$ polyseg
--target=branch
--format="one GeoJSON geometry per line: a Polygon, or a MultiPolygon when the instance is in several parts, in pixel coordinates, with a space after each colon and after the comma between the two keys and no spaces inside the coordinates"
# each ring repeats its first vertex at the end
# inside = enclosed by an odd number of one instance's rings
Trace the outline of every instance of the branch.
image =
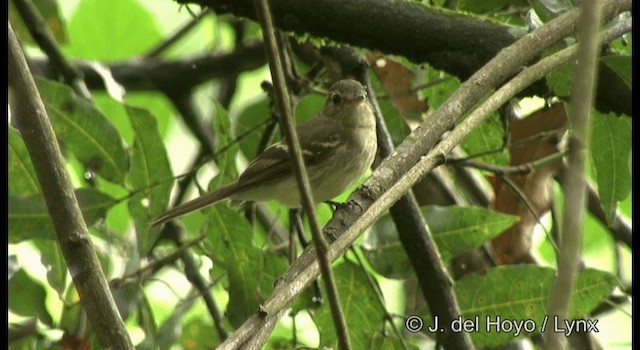
{"type": "Polygon", "coordinates": [[[280,122],[282,131],[288,147],[294,173],[300,194],[302,207],[307,215],[309,224],[312,234],[314,244],[323,278],[340,349],[347,350],[352,349],[345,319],[342,312],[337,288],[331,267],[331,262],[327,255],[328,246],[321,231],[315,211],[315,207],[308,175],[305,166],[299,141],[295,128],[295,124],[288,93],[281,54],[276,38],[274,25],[272,20],[270,6],[268,0],[255,0],[256,11],[258,11],[264,39],[267,49],[267,56],[275,89],[277,106],[281,114],[280,122]]]}
{"type": "MultiPolygon", "coordinates": [[[[272,8],[275,23],[281,30],[294,32],[301,35],[310,34],[317,37],[325,37],[340,42],[392,54],[402,55],[415,62],[428,62],[435,67],[452,73],[463,79],[468,77],[492,58],[504,47],[511,45],[521,35],[526,31],[522,28],[510,27],[440,9],[431,8],[416,2],[383,0],[331,0],[313,1],[281,0],[273,3],[272,8]]],[[[210,8],[219,14],[228,13],[256,20],[257,16],[250,0],[178,0],[179,3],[196,3],[210,8]]]]}
{"type": "MultiPolygon", "coordinates": [[[[509,26],[462,14],[426,6],[414,1],[380,0],[318,0],[314,1],[280,0],[273,3],[273,15],[276,26],[282,30],[293,32],[303,37],[310,35],[321,38],[329,38],[337,42],[395,55],[403,56],[416,63],[425,63],[465,80],[496,56],[502,49],[511,45],[526,33],[525,28],[509,26]]],[[[619,78],[610,69],[603,69],[599,78],[600,85],[595,107],[606,113],[610,111],[631,115],[631,92],[629,86],[619,85],[619,78]],[[618,100],[615,104],[610,102],[613,96],[618,100]]],[[[178,0],[179,3],[195,3],[212,9],[219,14],[231,13],[236,16],[257,20],[251,0],[178,0]]],[[[542,81],[527,89],[527,94],[545,95],[549,90],[542,81]]],[[[621,3],[608,1],[609,10],[616,13],[621,3]]]]}
{"type": "MultiPolygon", "coordinates": [[[[401,244],[406,252],[420,285],[423,294],[429,305],[433,317],[441,317],[443,325],[451,325],[461,314],[453,289],[453,284],[440,257],[439,252],[422,214],[413,191],[409,191],[404,195],[389,209],[397,230],[401,244]]],[[[379,155],[385,159],[393,153],[394,146],[381,111],[365,70],[361,69],[361,77],[367,81],[367,91],[376,116],[379,151],[379,155]]],[[[475,349],[467,332],[453,332],[450,327],[444,327],[443,332],[436,335],[439,342],[447,349],[475,349]]]]}
{"type": "MultiPolygon", "coordinates": [[[[221,54],[209,54],[197,57],[177,60],[162,60],[139,58],[124,62],[116,62],[106,64],[114,79],[129,91],[145,91],[162,89],[166,94],[173,94],[183,92],[214,78],[223,78],[236,75],[242,72],[259,68],[265,64],[264,48],[262,43],[255,43],[250,45],[237,47],[233,52],[221,54]]],[[[106,89],[102,78],[89,63],[76,60],[75,64],[85,77],[86,84],[91,89],[106,89]]],[[[43,76],[51,79],[56,78],[50,62],[42,59],[35,59],[30,62],[34,74],[43,76]]]]}
{"type": "MultiPolygon", "coordinates": [[[[580,12],[578,8],[556,18],[537,30],[525,36],[509,47],[501,51],[497,56],[465,82],[417,129],[402,143],[390,157],[386,159],[368,180],[351,197],[365,210],[377,198],[397,181],[441,140],[441,135],[453,128],[457,119],[490,91],[511,75],[518,71],[532,59],[541,54],[543,50],[574,32],[580,12]]],[[[358,219],[358,213],[338,210],[331,221],[325,229],[338,234],[358,219]]],[[[627,0],[609,0],[605,9],[607,20],[618,13],[614,11],[627,11],[632,3],[627,0]]]]}
{"type": "Polygon", "coordinates": [[[9,23],[9,56],[10,86],[16,97],[15,101],[21,101],[11,105],[12,112],[19,117],[19,128],[34,166],[48,210],[53,221],[58,240],[68,268],[81,300],[83,307],[102,348],[127,349],[134,349],[118,311],[105,276],[95,251],[71,184],[68,177],[62,155],[43,103],[38,92],[17,39],[9,23]]]}
{"type": "MultiPolygon", "coordinates": [[[[585,154],[589,144],[589,118],[593,102],[598,57],[600,49],[600,43],[598,39],[598,31],[601,21],[602,1],[588,1],[581,4],[583,9],[580,24],[577,65],[572,86],[573,94],[571,100],[572,112],[570,113],[572,129],[568,144],[567,168],[565,181],[562,185],[564,193],[564,213],[560,231],[559,246],[560,250],[557,259],[557,270],[549,305],[549,314],[556,320],[565,320],[568,313],[575,278],[580,262],[582,241],[586,191],[585,170],[585,154]]],[[[545,340],[544,349],[563,349],[567,347],[567,341],[564,335],[546,330],[544,334],[545,340]]]]}
{"type": "Polygon", "coordinates": [[[62,75],[66,84],[72,87],[77,94],[86,98],[90,98],[90,94],[88,89],[84,82],[82,73],[68,61],[59,48],[46,22],[30,0],[13,0],[16,7],[27,27],[31,35],[41,49],[50,59],[55,70],[62,75]]]}

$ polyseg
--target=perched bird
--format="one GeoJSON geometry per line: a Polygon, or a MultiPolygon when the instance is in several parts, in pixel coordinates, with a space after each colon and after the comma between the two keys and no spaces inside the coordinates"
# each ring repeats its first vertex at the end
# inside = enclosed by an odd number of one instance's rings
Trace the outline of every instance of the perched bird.
{"type": "MultiPolygon", "coordinates": [[[[297,133],[315,202],[328,201],[340,194],[363,174],[371,165],[374,159],[377,147],[375,118],[368,100],[365,88],[356,80],[347,79],[336,82],[330,89],[324,107],[317,115],[296,127],[297,133]]],[[[236,182],[226,185],[167,211],[152,221],[151,226],[160,225],[177,217],[228,198],[237,201],[258,201],[277,200],[291,208],[301,207],[301,200],[293,169],[290,152],[285,141],[281,140],[268,148],[252,161],[236,182]]]]}

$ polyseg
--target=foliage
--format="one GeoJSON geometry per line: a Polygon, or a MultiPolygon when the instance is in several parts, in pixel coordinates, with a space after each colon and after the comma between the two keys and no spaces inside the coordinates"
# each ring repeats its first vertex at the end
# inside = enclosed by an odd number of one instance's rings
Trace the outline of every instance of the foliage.
{"type": "MultiPolygon", "coordinates": [[[[287,208],[277,203],[236,207],[224,202],[176,220],[179,229],[187,235],[179,239],[148,223],[179,199],[183,200],[232,181],[259,151],[279,137],[272,99],[259,85],[270,78],[264,66],[249,70],[242,57],[230,73],[184,91],[174,91],[171,86],[125,85],[124,101],[95,86],[89,100],[55,79],[37,78],[38,87],[67,162],[67,169],[119,309],[137,348],[200,349],[213,347],[257,312],[288,265],[290,221],[287,208]],[[214,322],[212,302],[218,307],[219,325],[214,322]],[[202,135],[213,135],[211,145],[204,145],[202,135]],[[204,280],[204,286],[195,283],[194,273],[204,280]],[[196,259],[190,266],[183,253],[196,259]],[[212,299],[201,296],[204,289],[212,299]]],[[[515,338],[513,332],[474,331],[472,338],[477,346],[496,347],[537,334],[542,324],[556,266],[553,233],[559,222],[550,212],[562,202],[561,184],[554,181],[560,162],[548,161],[516,180],[523,193],[515,196],[497,173],[459,166],[456,158],[467,156],[493,168],[525,166],[547,155],[564,151],[565,128],[551,130],[545,122],[511,123],[502,109],[473,131],[441,168],[413,190],[444,262],[454,272],[454,288],[465,320],[499,315],[510,320],[531,320],[537,329],[515,338]],[[487,268],[465,265],[469,250],[502,257],[500,250],[521,244],[520,237],[526,237],[524,250],[541,265],[512,265],[487,268]],[[490,193],[486,202],[469,187],[473,176],[490,193]],[[518,127],[533,135],[518,140],[518,127]],[[537,215],[527,212],[527,202],[532,202],[537,215]]],[[[37,326],[23,339],[12,341],[9,349],[51,348],[72,335],[99,347],[90,326],[85,332],[78,297],[55,240],[56,236],[43,199],[34,168],[19,131],[14,126],[21,116],[12,115],[8,132],[9,220],[9,332],[37,319],[37,326]]],[[[404,330],[404,315],[420,315],[429,327],[431,316],[415,282],[415,277],[390,215],[383,215],[348,254],[333,265],[338,288],[354,348],[423,348],[437,336],[413,337],[404,330]]],[[[613,233],[617,220],[629,220],[631,189],[631,116],[593,109],[587,178],[595,184],[603,217],[592,211],[585,219],[584,265],[572,292],[571,318],[598,319],[604,315],[591,313],[630,285],[630,246],[613,233]]],[[[105,68],[117,61],[133,70],[146,53],[191,20],[197,6],[179,6],[172,2],[86,0],[72,3],[36,1],[64,54],[71,60],[95,60],[105,68]]],[[[374,68],[369,73],[393,142],[399,143],[461,84],[451,73],[401,58],[360,50],[374,68]],[[412,91],[411,87],[430,83],[434,85],[412,91]]],[[[259,39],[255,23],[234,17],[209,14],[152,62],[186,61],[202,54],[228,54],[259,39]]],[[[266,344],[272,348],[337,346],[328,303],[317,306],[317,293],[312,289],[301,295],[266,344]]],[[[574,6],[572,1],[468,1],[447,10],[461,17],[483,18],[510,26],[527,26],[526,15],[535,13],[543,23],[574,6]]],[[[329,80],[330,68],[316,72],[320,61],[307,61],[303,53],[324,40],[303,41],[299,35],[287,37],[296,66],[309,84],[301,84],[295,109],[299,123],[322,109],[325,97],[312,91],[329,80]]],[[[524,105],[520,97],[513,100],[532,120],[553,109],[538,110],[544,98],[568,107],[574,64],[568,64],[546,75],[547,96],[526,96],[538,106],[524,105]]],[[[631,88],[631,37],[614,40],[600,62],[626,86],[631,88]]],[[[11,4],[10,18],[35,61],[37,48],[11,4]]],[[[630,334],[595,333],[606,348],[630,340],[630,334]]],[[[630,331],[630,319],[617,311],[600,325],[622,322],[630,331]]],[[[321,224],[330,220],[332,212],[321,203],[318,207],[321,224]]],[[[422,1],[425,6],[443,7],[448,1],[422,1]]],[[[558,121],[557,113],[541,117],[558,121]]],[[[174,80],[184,78],[165,71],[174,80]]]]}

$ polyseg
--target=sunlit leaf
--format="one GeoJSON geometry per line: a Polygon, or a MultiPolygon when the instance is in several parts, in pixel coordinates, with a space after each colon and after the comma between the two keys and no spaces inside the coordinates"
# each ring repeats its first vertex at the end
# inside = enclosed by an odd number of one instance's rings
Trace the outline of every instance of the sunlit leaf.
{"type": "Polygon", "coordinates": [[[131,119],[131,123],[135,132],[135,138],[131,156],[132,162],[131,170],[127,180],[136,193],[129,201],[129,209],[136,222],[139,248],[142,256],[146,255],[160,233],[160,227],[150,228],[148,224],[151,219],[165,211],[173,183],[173,177],[164,144],[157,128],[156,120],[148,111],[134,107],[127,107],[127,111],[131,119]]]}
{"type": "Polygon", "coordinates": [[[119,133],[102,113],[89,101],[76,95],[69,87],[47,80],[37,79],[38,86],[59,141],[66,149],[72,152],[84,165],[88,169],[115,183],[122,184],[129,165],[127,156],[119,133]]]}
{"type": "Polygon", "coordinates": [[[607,221],[611,223],[616,212],[618,202],[623,200],[631,193],[631,171],[630,167],[631,141],[631,119],[624,117],[618,117],[611,114],[605,115],[596,112],[592,113],[591,142],[590,150],[597,181],[601,204],[607,217],[607,221]]]}
{"type": "Polygon", "coordinates": [[[81,57],[85,59],[108,60],[117,60],[129,58],[143,53],[161,40],[161,36],[155,23],[154,19],[144,7],[136,1],[130,0],[105,1],[97,0],[82,0],[79,4],[69,22],[68,31],[71,45],[68,49],[68,53],[73,56],[81,57]]]}
{"type": "Polygon", "coordinates": [[[41,283],[28,275],[24,269],[19,269],[8,281],[8,306],[9,310],[17,314],[27,317],[37,317],[39,321],[49,326],[53,326],[53,320],[45,304],[46,292],[41,283]]]}
{"type": "MultiPolygon", "coordinates": [[[[9,242],[14,243],[32,239],[55,239],[56,235],[54,230],[53,225],[43,198],[41,195],[32,195],[34,196],[18,197],[10,196],[8,204],[9,234],[9,242]]],[[[91,226],[98,220],[104,217],[107,210],[117,202],[108,195],[97,191],[93,189],[77,189],[76,195],[86,223],[91,226]]]]}
{"type": "Polygon", "coordinates": [[[229,284],[229,302],[226,314],[232,324],[237,327],[251,315],[257,311],[260,304],[272,290],[276,278],[284,271],[286,264],[284,257],[265,252],[253,246],[252,241],[252,231],[248,224],[239,213],[230,208],[225,204],[219,204],[205,211],[210,223],[204,243],[207,253],[216,264],[226,271],[229,284]]]}
{"type": "Polygon", "coordinates": [[[501,121],[498,114],[494,113],[491,117],[483,122],[471,131],[467,137],[462,142],[462,146],[469,156],[480,155],[485,154],[481,157],[474,158],[475,160],[489,164],[496,165],[507,165],[509,161],[509,155],[505,146],[505,127],[501,121]]]}
{"type": "Polygon", "coordinates": [[[9,139],[8,152],[9,163],[8,164],[9,192],[13,195],[30,195],[39,193],[40,189],[33,165],[30,158],[23,140],[21,136],[17,130],[10,126],[8,132],[9,139]]]}

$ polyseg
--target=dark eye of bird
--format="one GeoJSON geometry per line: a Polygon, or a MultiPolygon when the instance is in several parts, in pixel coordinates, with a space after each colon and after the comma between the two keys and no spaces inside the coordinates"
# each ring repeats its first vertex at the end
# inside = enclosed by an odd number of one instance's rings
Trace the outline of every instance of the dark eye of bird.
{"type": "Polygon", "coordinates": [[[342,101],[342,99],[340,95],[338,94],[334,94],[330,97],[332,102],[333,103],[337,105],[341,103],[342,101]]]}

